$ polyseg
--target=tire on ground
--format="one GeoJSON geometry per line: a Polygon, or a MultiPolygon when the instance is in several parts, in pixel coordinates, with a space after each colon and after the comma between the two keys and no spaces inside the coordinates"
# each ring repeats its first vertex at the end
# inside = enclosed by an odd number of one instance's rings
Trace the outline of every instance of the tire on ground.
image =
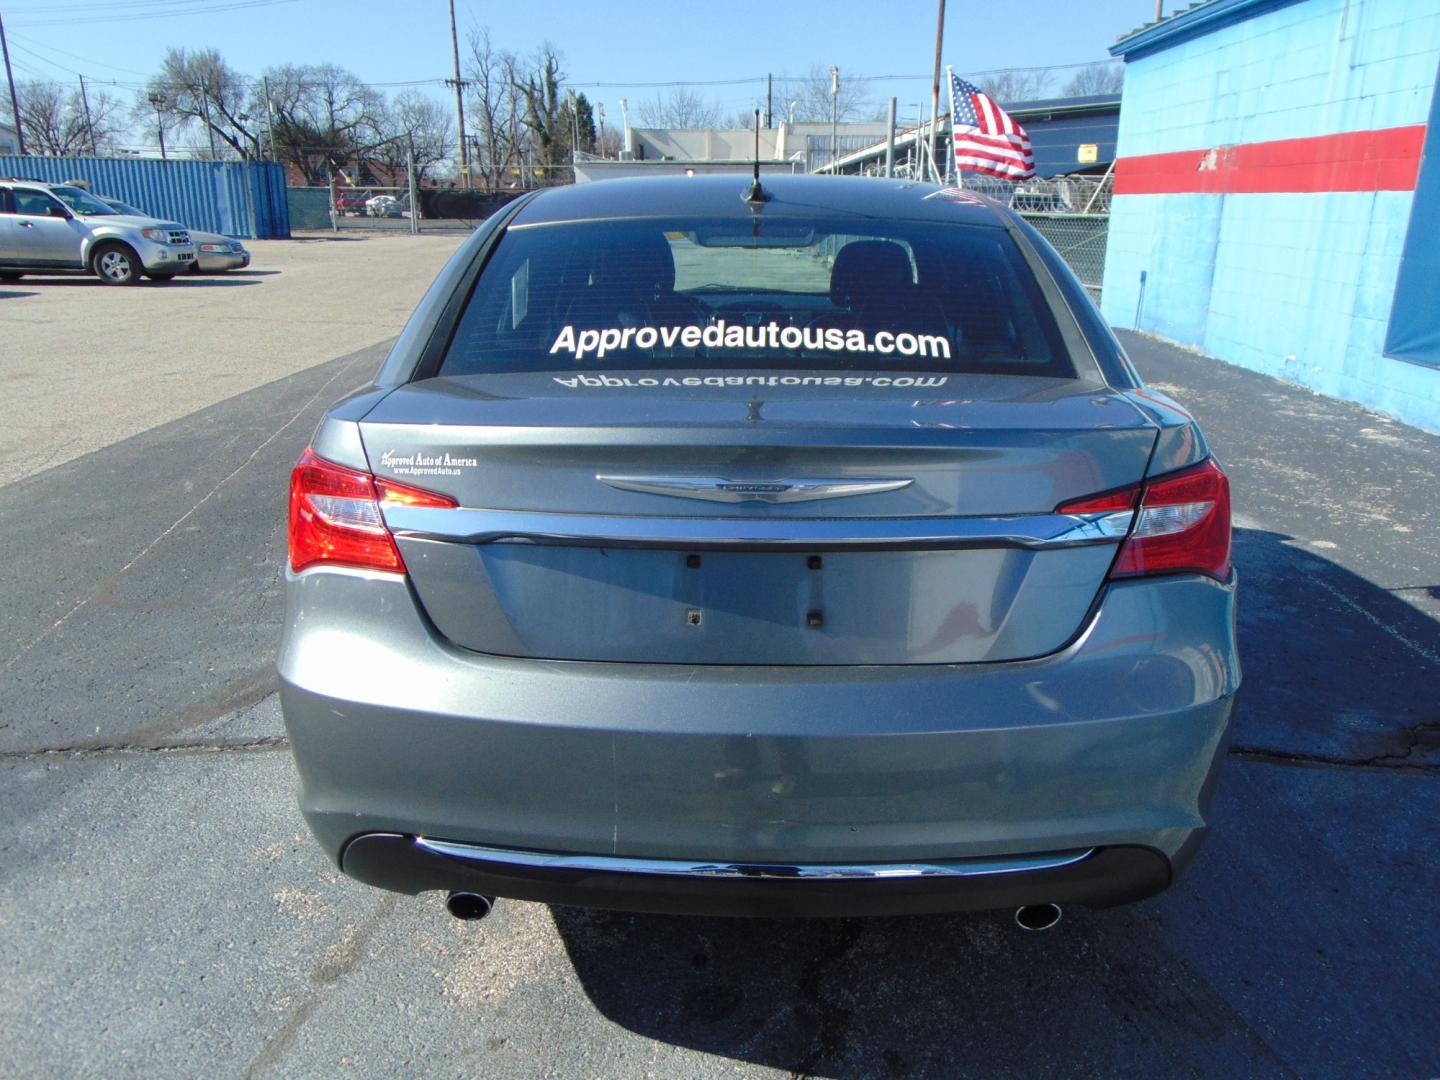
{"type": "Polygon", "coordinates": [[[114,240],[98,245],[91,257],[91,269],[104,285],[127,286],[138,284],[143,273],[143,263],[135,252],[127,245],[114,240]]]}

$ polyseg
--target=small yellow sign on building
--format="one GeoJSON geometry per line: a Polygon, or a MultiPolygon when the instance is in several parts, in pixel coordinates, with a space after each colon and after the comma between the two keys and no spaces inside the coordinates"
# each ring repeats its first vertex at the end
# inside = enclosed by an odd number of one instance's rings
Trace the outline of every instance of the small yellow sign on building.
{"type": "Polygon", "coordinates": [[[1098,159],[1098,144],[1088,143],[1078,145],[1077,161],[1082,164],[1094,164],[1098,159]]]}

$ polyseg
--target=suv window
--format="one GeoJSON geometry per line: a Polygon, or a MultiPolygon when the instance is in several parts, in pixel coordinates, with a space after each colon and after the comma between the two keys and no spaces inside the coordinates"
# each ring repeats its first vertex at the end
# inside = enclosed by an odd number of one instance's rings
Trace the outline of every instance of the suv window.
{"type": "Polygon", "coordinates": [[[754,219],[616,220],[512,227],[501,239],[467,303],[439,373],[445,375],[514,371],[641,369],[703,366],[781,369],[887,369],[993,372],[1070,377],[1076,375],[1039,284],[1007,231],[996,227],[763,215],[754,219]]]}
{"type": "Polygon", "coordinates": [[[16,188],[12,190],[15,203],[15,212],[22,215],[39,216],[48,216],[51,212],[51,208],[60,205],[43,191],[32,189],[16,188]]]}
{"type": "Polygon", "coordinates": [[[10,190],[5,188],[0,188],[0,214],[10,214],[15,212],[13,200],[10,190]]]}
{"type": "Polygon", "coordinates": [[[64,186],[57,186],[50,189],[52,194],[68,206],[71,211],[82,216],[113,216],[116,212],[98,198],[79,188],[64,186]]]}

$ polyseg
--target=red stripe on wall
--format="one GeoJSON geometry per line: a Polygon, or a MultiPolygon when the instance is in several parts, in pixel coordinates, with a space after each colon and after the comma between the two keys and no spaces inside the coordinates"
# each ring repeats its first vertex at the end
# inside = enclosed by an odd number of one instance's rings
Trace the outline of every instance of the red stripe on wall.
{"type": "Polygon", "coordinates": [[[1293,193],[1351,191],[1414,190],[1426,132],[1426,125],[1420,125],[1122,158],[1116,161],[1114,191],[1116,195],[1179,193],[1293,193]]]}

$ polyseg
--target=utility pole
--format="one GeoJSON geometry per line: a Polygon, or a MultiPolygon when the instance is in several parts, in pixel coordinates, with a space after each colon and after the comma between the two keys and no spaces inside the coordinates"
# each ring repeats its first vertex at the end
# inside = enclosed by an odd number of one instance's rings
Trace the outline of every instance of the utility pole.
{"type": "Polygon", "coordinates": [[[896,127],[897,100],[893,95],[888,101],[887,118],[887,139],[885,163],[885,178],[893,178],[894,174],[895,141],[896,127]]]}
{"type": "Polygon", "coordinates": [[[830,69],[832,100],[832,151],[831,172],[832,176],[838,175],[837,164],[839,156],[838,151],[838,106],[839,72],[837,66],[832,65],[830,69]]]}
{"type": "Polygon", "coordinates": [[[412,135],[411,142],[406,154],[406,174],[407,178],[410,230],[412,234],[418,234],[420,230],[419,222],[418,196],[413,141],[412,135]]]}
{"type": "Polygon", "coordinates": [[[579,150],[578,100],[576,91],[572,87],[567,93],[571,117],[572,151],[572,164],[579,150]]]}
{"type": "Polygon", "coordinates": [[[267,133],[271,162],[277,159],[275,145],[273,115],[273,106],[268,76],[262,76],[262,87],[265,99],[267,119],[267,133]]]}
{"type": "Polygon", "coordinates": [[[939,0],[938,11],[934,73],[932,89],[932,125],[928,138],[931,160],[931,168],[937,183],[940,183],[938,168],[934,160],[934,138],[938,124],[938,107],[945,13],[945,0],[939,0]]]}
{"type": "Polygon", "coordinates": [[[1155,21],[1158,22],[1163,18],[1163,0],[1156,0],[1155,15],[1155,21]]]}
{"type": "Polygon", "coordinates": [[[773,74],[767,74],[767,102],[765,116],[765,127],[768,129],[772,127],[773,99],[773,74]]]}
{"type": "Polygon", "coordinates": [[[17,138],[17,148],[19,155],[24,156],[26,152],[18,102],[3,24],[3,18],[0,18],[0,50],[3,54],[5,69],[17,138]]]}
{"type": "Polygon", "coordinates": [[[98,153],[89,105],[84,76],[80,74],[79,81],[82,97],[82,102],[86,123],[87,134],[92,156],[98,157],[98,153]]]}
{"type": "Polygon", "coordinates": [[[208,101],[208,84],[202,83],[202,89],[201,100],[203,117],[207,128],[210,152],[210,160],[214,161],[218,158],[215,141],[215,130],[211,122],[208,101]]]}
{"type": "Polygon", "coordinates": [[[167,103],[165,96],[158,92],[153,92],[148,95],[148,101],[156,111],[157,119],[157,130],[162,160],[167,160],[166,148],[164,138],[163,109],[167,103]]]}
{"type": "Polygon", "coordinates": [[[473,188],[466,134],[463,103],[464,82],[461,77],[454,0],[449,0],[449,8],[454,74],[453,80],[446,80],[447,84],[452,84],[455,90],[460,154],[460,170],[467,188],[473,188]]]}

